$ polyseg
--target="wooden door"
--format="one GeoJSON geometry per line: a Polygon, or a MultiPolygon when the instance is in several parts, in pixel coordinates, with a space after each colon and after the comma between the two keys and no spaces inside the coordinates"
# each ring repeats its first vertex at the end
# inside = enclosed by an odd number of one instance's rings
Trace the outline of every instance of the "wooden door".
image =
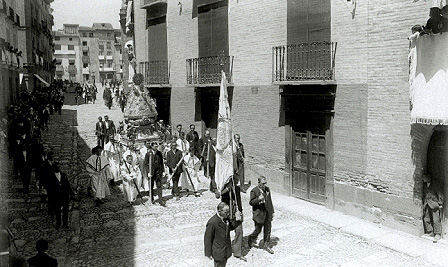
{"type": "Polygon", "coordinates": [[[326,167],[326,139],[325,135],[314,133],[310,131],[304,131],[302,132],[294,132],[293,137],[293,182],[292,180],[293,195],[302,198],[316,202],[321,203],[325,202],[326,167]]]}
{"type": "Polygon", "coordinates": [[[164,16],[159,18],[148,20],[148,55],[149,61],[153,61],[162,60],[167,61],[167,31],[166,16],[164,16]]]}
{"type": "Polygon", "coordinates": [[[227,56],[229,52],[228,41],[228,5],[227,1],[221,1],[199,7],[198,14],[199,57],[218,56],[227,56]]]}

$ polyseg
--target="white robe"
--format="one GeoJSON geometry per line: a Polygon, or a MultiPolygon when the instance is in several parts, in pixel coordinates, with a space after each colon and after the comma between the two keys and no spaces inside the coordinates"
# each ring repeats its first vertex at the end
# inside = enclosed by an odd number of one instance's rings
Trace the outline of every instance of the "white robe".
{"type": "Polygon", "coordinates": [[[109,166],[111,177],[113,178],[114,182],[116,182],[120,180],[120,165],[119,167],[120,160],[119,147],[111,142],[109,142],[104,146],[104,150],[103,152],[109,162],[109,166]]]}
{"type": "Polygon", "coordinates": [[[108,181],[110,178],[110,172],[108,160],[103,156],[93,155],[86,160],[87,165],[86,166],[87,171],[91,177],[91,185],[93,193],[95,198],[102,199],[110,195],[110,191],[108,181]]]}
{"type": "Polygon", "coordinates": [[[183,163],[184,171],[181,176],[181,183],[182,189],[187,189],[191,191],[198,191],[199,187],[199,177],[198,173],[201,163],[199,159],[194,155],[191,158],[190,154],[188,154],[184,156],[183,163]],[[191,179],[191,183],[189,177],[188,179],[187,171],[191,179]],[[193,187],[192,185],[193,182],[193,187]]]}
{"type": "Polygon", "coordinates": [[[137,180],[140,178],[141,181],[141,175],[139,167],[135,165],[126,162],[122,164],[120,168],[121,174],[121,176],[123,180],[123,189],[124,197],[125,201],[129,202],[133,202],[137,198],[138,192],[136,185],[137,180]]]}

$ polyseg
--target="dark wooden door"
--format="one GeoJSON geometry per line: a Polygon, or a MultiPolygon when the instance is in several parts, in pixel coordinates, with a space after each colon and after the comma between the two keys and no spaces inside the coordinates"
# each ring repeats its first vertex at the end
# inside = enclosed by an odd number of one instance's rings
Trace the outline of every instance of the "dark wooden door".
{"type": "Polygon", "coordinates": [[[198,7],[198,17],[199,57],[218,56],[223,55],[227,56],[229,52],[228,43],[228,4],[226,0],[198,7]]]}
{"type": "Polygon", "coordinates": [[[326,139],[325,135],[314,133],[310,131],[304,131],[302,132],[294,132],[293,137],[293,179],[292,183],[293,191],[293,195],[302,198],[316,202],[325,203],[326,166],[326,139]]]}
{"type": "Polygon", "coordinates": [[[148,21],[148,55],[149,61],[160,61],[158,60],[167,61],[167,31],[166,16],[149,20],[148,21]]]}

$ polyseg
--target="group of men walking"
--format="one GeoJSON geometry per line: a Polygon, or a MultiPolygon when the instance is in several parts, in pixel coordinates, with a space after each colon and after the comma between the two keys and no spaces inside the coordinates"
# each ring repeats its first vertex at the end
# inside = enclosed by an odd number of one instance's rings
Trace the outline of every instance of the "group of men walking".
{"type": "MultiPolygon", "coordinates": [[[[214,216],[210,218],[206,225],[206,230],[204,236],[204,248],[205,256],[214,261],[214,266],[217,267],[225,266],[228,259],[233,255],[244,262],[248,260],[242,255],[243,231],[242,225],[243,221],[242,205],[240,192],[241,190],[234,176],[225,186],[220,195],[221,201],[217,207],[217,212],[214,216]],[[235,236],[233,250],[230,237],[230,231],[235,231],[235,236]]],[[[269,246],[272,225],[271,224],[274,217],[274,210],[269,187],[266,186],[268,180],[262,176],[258,178],[258,186],[253,188],[250,193],[250,199],[249,203],[252,207],[253,213],[253,219],[255,227],[254,231],[248,236],[248,247],[256,247],[255,241],[263,229],[263,242],[261,247],[269,253],[273,255],[274,251],[269,246]]]]}

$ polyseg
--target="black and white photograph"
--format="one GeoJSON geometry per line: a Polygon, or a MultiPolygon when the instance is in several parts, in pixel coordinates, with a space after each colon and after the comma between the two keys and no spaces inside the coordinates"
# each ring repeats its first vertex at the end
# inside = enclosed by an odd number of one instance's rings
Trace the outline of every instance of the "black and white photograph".
{"type": "Polygon", "coordinates": [[[345,267],[439,267],[448,265],[448,0],[0,0],[0,267],[122,267],[298,267],[302,266],[345,267]]]}

